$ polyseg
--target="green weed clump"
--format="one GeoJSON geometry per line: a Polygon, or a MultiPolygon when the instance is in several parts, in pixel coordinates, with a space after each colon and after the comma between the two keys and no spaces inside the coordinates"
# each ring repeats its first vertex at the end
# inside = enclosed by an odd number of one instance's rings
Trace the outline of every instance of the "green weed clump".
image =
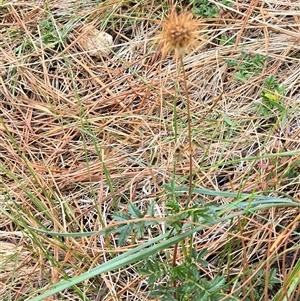
{"type": "Polygon", "coordinates": [[[264,80],[264,84],[265,88],[261,93],[262,106],[257,107],[258,113],[266,117],[270,116],[271,115],[273,110],[277,109],[282,113],[286,113],[286,109],[282,100],[281,97],[285,95],[286,92],[284,86],[278,83],[273,75],[272,75],[268,77],[268,78],[264,80]]]}

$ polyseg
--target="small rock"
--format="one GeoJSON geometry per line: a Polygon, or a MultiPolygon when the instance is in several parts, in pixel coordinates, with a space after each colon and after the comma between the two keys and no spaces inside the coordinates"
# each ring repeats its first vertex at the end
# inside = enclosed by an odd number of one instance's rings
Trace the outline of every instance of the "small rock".
{"type": "Polygon", "coordinates": [[[110,53],[110,48],[113,44],[113,37],[109,34],[103,31],[98,30],[92,26],[87,26],[82,29],[80,34],[82,35],[82,36],[78,42],[84,51],[86,51],[92,56],[99,58],[110,53]]]}

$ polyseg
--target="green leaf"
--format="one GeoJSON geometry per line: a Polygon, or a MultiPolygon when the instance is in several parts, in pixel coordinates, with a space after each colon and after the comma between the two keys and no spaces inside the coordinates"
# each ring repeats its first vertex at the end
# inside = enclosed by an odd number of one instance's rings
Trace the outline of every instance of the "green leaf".
{"type": "Polygon", "coordinates": [[[126,213],[118,211],[118,212],[113,213],[112,216],[116,221],[126,221],[131,219],[130,215],[126,213]]]}
{"type": "Polygon", "coordinates": [[[230,119],[228,115],[224,113],[220,114],[222,115],[222,117],[226,123],[230,126],[233,126],[234,124],[234,122],[230,119]]]}
{"type": "Polygon", "coordinates": [[[225,283],[225,277],[221,276],[218,276],[215,278],[208,282],[210,283],[209,284],[210,288],[207,290],[212,294],[213,294],[220,291],[223,287],[225,283]]]}
{"type": "Polygon", "coordinates": [[[138,209],[136,205],[131,203],[130,205],[129,203],[128,210],[129,212],[133,218],[142,218],[143,216],[143,215],[139,209],[138,209]]]}
{"type": "Polygon", "coordinates": [[[273,299],[275,301],[284,301],[295,300],[292,297],[296,291],[300,284],[300,258],[299,258],[294,266],[292,270],[289,274],[285,283],[284,287],[283,287],[278,291],[273,299]]]}
{"type": "Polygon", "coordinates": [[[124,245],[126,241],[128,238],[128,237],[132,231],[133,227],[133,224],[128,224],[128,225],[120,227],[117,232],[119,232],[118,245],[120,246],[124,245]]]}

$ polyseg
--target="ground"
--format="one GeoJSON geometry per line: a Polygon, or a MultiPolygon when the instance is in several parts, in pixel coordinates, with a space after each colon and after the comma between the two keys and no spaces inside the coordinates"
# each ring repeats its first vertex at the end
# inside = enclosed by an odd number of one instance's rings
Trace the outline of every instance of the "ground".
{"type": "Polygon", "coordinates": [[[299,6],[296,1],[176,1],[129,1],[1,1],[0,6],[0,284],[0,300],[30,300],[64,279],[75,279],[125,253],[125,263],[85,279],[40,300],[173,300],[200,300],[196,291],[181,293],[180,287],[192,288],[180,275],[179,269],[197,274],[197,283],[211,288],[211,295],[201,300],[298,300],[300,295],[299,282],[299,217],[300,94],[299,85],[300,55],[299,6]],[[184,56],[183,64],[171,53],[161,53],[159,41],[162,22],[174,8],[179,13],[188,10],[199,23],[199,43],[184,56]],[[131,262],[127,253],[163,234],[167,244],[170,237],[184,235],[189,228],[193,234],[168,245],[148,257],[146,247],[139,253],[141,257],[131,262]],[[85,46],[94,30],[110,35],[113,43],[97,50],[85,46]],[[185,266],[193,252],[202,256],[194,265],[185,266]],[[188,192],[190,178],[194,187],[190,200],[188,192]],[[170,292],[161,293],[171,281],[170,292]],[[151,272],[151,268],[161,271],[159,275],[151,272]],[[191,120],[186,112],[190,104],[191,120]],[[133,223],[132,219],[139,219],[140,224],[133,223]],[[140,270],[146,266],[149,274],[140,270]],[[190,121],[191,136],[187,129],[190,121]]]}

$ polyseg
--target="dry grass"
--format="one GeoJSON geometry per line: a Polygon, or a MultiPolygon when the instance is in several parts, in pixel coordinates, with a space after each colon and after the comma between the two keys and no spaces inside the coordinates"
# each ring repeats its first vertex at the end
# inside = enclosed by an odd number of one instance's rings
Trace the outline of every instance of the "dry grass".
{"type": "MultiPolygon", "coordinates": [[[[38,1],[1,2],[0,10],[0,143],[1,197],[0,208],[0,300],[27,300],[36,289],[65,277],[77,275],[132,247],[129,242],[126,247],[117,247],[117,235],[106,239],[95,235],[87,238],[56,238],[36,232],[32,228],[42,228],[57,232],[97,231],[112,223],[112,213],[118,210],[126,212],[128,203],[134,203],[143,211],[155,199],[157,216],[164,216],[165,195],[162,185],[174,178],[178,185],[188,185],[189,157],[184,96],[181,92],[182,78],[177,88],[177,67],[171,57],[161,58],[153,43],[166,7],[153,1],[105,1],[99,6],[93,1],[38,1]],[[113,53],[97,59],[81,49],[79,41],[85,25],[91,25],[112,35],[114,40],[113,53]],[[177,99],[177,138],[174,140],[174,98],[177,99]]],[[[184,58],[191,101],[192,136],[195,147],[193,155],[194,185],[218,191],[257,192],[280,196],[284,195],[299,201],[300,98],[299,83],[299,41],[300,37],[298,4],[279,1],[236,1],[230,8],[220,10],[219,18],[201,19],[202,39],[198,48],[184,58]],[[285,88],[286,94],[282,97],[286,115],[275,108],[267,118],[257,113],[253,102],[260,101],[265,79],[272,73],[285,88]],[[268,56],[260,73],[253,76],[245,82],[238,82],[233,79],[237,69],[228,66],[226,60],[239,60],[242,52],[268,56]],[[234,43],[224,46],[219,42],[220,37],[234,38],[234,43]]],[[[202,267],[203,275],[212,278],[221,271],[227,273],[229,280],[238,275],[252,288],[257,285],[245,270],[267,271],[276,266],[279,280],[284,283],[299,257],[299,211],[284,208],[263,212],[260,219],[248,216],[208,228],[195,237],[194,246],[197,250],[208,248],[209,267],[202,267]],[[266,255],[275,255],[271,261],[265,261],[266,255]],[[286,232],[283,238],[279,235],[284,227],[286,232]]],[[[92,300],[147,300],[149,291],[144,280],[139,277],[134,266],[94,278],[57,296],[57,300],[84,300],[84,295],[92,300]]],[[[229,203],[229,198],[202,196],[206,202],[229,203]]],[[[145,241],[163,230],[161,226],[136,243],[145,241]]],[[[275,292],[264,289],[262,300],[270,300],[275,292]]],[[[242,289],[232,284],[232,291],[242,289]]],[[[299,298],[298,290],[291,300],[299,298]]]]}

